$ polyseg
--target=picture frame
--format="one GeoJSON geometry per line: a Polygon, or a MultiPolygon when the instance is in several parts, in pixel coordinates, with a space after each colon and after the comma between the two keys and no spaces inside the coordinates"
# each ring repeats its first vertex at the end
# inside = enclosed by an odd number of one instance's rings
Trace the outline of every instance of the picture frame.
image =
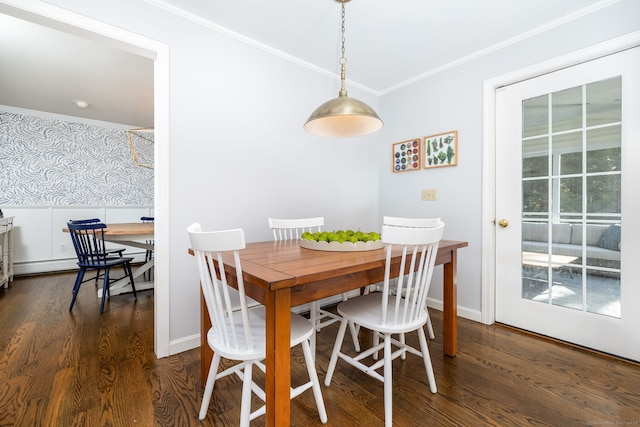
{"type": "Polygon", "coordinates": [[[421,149],[421,141],[420,137],[392,144],[392,172],[403,172],[419,170],[421,169],[421,160],[422,156],[421,149]]]}
{"type": "Polygon", "coordinates": [[[457,166],[458,162],[458,130],[451,131],[435,134],[424,137],[424,163],[423,167],[426,169],[450,166],[457,166]]]}

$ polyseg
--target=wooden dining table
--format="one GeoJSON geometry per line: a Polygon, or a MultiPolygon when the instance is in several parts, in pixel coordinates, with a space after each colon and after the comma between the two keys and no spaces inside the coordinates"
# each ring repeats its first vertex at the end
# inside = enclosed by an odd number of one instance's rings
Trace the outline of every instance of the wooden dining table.
{"type": "MultiPolygon", "coordinates": [[[[297,241],[272,241],[268,242],[248,243],[240,253],[245,288],[247,295],[265,305],[266,309],[266,426],[290,426],[290,329],[291,307],[307,303],[382,281],[384,276],[385,249],[359,252],[337,252],[319,251],[301,248],[297,241]]],[[[455,356],[457,349],[457,250],[469,245],[466,241],[441,240],[435,265],[443,265],[443,284],[444,352],[449,356],[455,356]]],[[[201,292],[201,380],[205,383],[213,354],[205,339],[211,326],[209,315],[201,292]]],[[[225,260],[225,268],[233,285],[235,271],[230,253],[225,260]]],[[[392,261],[399,266],[400,252],[393,254],[392,261]]]]}
{"type": "MultiPolygon", "coordinates": [[[[154,222],[134,222],[132,223],[108,223],[106,229],[104,229],[104,240],[110,242],[118,244],[142,249],[150,251],[154,250],[154,222]]],[[[139,278],[143,277],[144,273],[150,270],[154,267],[154,258],[152,257],[132,271],[137,291],[145,290],[154,288],[154,280],[142,281],[138,281],[139,278]]],[[[110,294],[115,295],[132,291],[130,283],[126,280],[121,284],[116,283],[110,287],[110,294]]],[[[101,297],[100,288],[98,297],[101,297]]]]}

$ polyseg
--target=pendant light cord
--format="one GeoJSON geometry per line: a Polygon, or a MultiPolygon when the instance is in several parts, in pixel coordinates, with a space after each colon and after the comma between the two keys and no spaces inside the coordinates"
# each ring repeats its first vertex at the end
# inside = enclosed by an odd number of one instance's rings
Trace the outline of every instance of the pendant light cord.
{"type": "Polygon", "coordinates": [[[339,60],[341,67],[340,75],[341,83],[339,96],[323,103],[312,112],[304,126],[305,130],[314,135],[338,138],[346,138],[367,135],[377,131],[383,126],[383,122],[372,108],[360,100],[353,98],[349,98],[345,87],[346,77],[345,31],[346,25],[345,20],[346,11],[345,3],[351,0],[334,0],[341,3],[341,52],[339,60]]]}
{"type": "Polygon", "coordinates": [[[341,88],[338,96],[347,96],[347,92],[345,88],[346,72],[346,66],[347,60],[345,54],[345,2],[340,3],[342,7],[341,24],[341,57],[339,61],[341,68],[341,88]]]}

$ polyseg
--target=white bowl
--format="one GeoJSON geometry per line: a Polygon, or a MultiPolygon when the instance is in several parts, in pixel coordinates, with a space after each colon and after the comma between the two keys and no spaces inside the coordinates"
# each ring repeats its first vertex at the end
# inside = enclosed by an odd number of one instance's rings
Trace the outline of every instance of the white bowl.
{"type": "Polygon", "coordinates": [[[380,240],[363,242],[359,241],[355,243],[349,242],[331,242],[300,239],[300,246],[307,249],[325,251],[367,251],[380,249],[384,247],[384,243],[380,240]]]}

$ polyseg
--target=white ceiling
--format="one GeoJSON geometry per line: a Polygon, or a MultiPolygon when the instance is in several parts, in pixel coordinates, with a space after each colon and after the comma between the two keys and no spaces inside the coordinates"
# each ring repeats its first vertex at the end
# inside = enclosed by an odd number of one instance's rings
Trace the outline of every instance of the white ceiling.
{"type": "MultiPolygon", "coordinates": [[[[383,94],[434,73],[617,2],[612,0],[354,0],[346,3],[346,47],[348,88],[353,85],[376,94],[383,94]]],[[[0,14],[0,104],[35,110],[145,127],[153,125],[153,64],[151,60],[100,42],[0,14]],[[83,99],[91,105],[86,110],[77,109],[72,100],[83,99]]],[[[335,75],[339,74],[341,4],[334,0],[207,0],[145,0],[150,3],[325,73],[335,75]]]]}
{"type": "Polygon", "coordinates": [[[79,36],[6,15],[0,15],[0,105],[129,125],[137,127],[153,127],[153,61],[99,41],[79,36]],[[83,100],[90,104],[88,108],[82,110],[76,106],[74,100],[83,100]]]}

